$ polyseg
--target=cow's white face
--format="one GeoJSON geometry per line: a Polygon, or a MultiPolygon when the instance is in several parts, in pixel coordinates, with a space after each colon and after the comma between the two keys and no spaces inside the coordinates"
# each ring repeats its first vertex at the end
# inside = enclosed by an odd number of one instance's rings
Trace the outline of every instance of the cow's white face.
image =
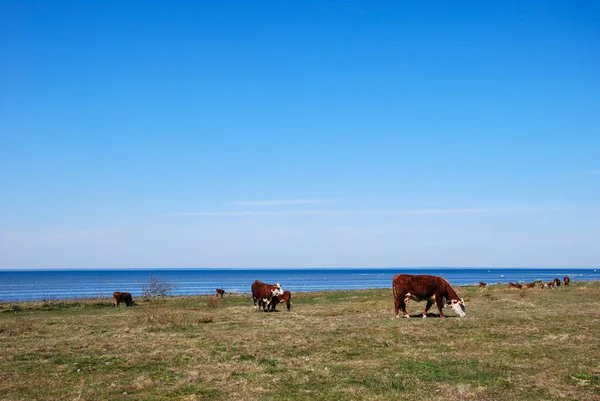
{"type": "Polygon", "coordinates": [[[275,287],[272,292],[272,295],[275,296],[282,295],[283,293],[283,291],[279,283],[277,283],[273,286],[275,287]]]}
{"type": "Polygon", "coordinates": [[[450,304],[455,313],[459,315],[461,317],[465,317],[466,315],[464,300],[462,298],[459,300],[451,300],[450,304]]]}

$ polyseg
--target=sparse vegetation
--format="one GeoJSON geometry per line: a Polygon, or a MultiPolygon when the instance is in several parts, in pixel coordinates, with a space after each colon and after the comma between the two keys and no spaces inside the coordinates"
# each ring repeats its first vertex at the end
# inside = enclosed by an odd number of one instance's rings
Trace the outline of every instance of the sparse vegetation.
{"type": "MultiPolygon", "coordinates": [[[[111,299],[61,301],[0,304],[0,393],[5,400],[123,399],[142,400],[306,400],[310,399],[427,400],[600,400],[600,312],[597,301],[600,294],[600,281],[552,290],[509,290],[504,286],[490,286],[482,291],[475,287],[457,287],[459,294],[467,300],[467,317],[431,318],[394,319],[391,289],[296,293],[292,312],[266,313],[254,311],[250,294],[236,294],[211,302],[207,296],[165,297],[161,303],[142,303],[134,308],[111,308],[111,299]]],[[[408,311],[415,315],[423,311],[424,303],[409,303],[408,311]]]]}
{"type": "Polygon", "coordinates": [[[205,298],[207,308],[212,309],[218,308],[222,306],[223,305],[222,298],[218,298],[210,295],[206,295],[205,298]]]}

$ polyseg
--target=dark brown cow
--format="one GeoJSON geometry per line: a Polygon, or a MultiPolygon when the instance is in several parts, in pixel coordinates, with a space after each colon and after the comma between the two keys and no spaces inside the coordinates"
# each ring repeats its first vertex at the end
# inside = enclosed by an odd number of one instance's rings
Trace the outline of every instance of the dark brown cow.
{"type": "Polygon", "coordinates": [[[287,307],[287,312],[291,311],[291,304],[292,306],[291,297],[291,292],[286,290],[287,291],[284,291],[282,295],[274,296],[270,305],[270,311],[276,311],[276,305],[281,302],[285,302],[287,307]]]}
{"type": "Polygon", "coordinates": [[[118,307],[122,301],[123,302],[125,303],[127,307],[133,306],[133,302],[131,294],[127,292],[114,292],[113,297],[113,307],[118,307]]]}
{"type": "Polygon", "coordinates": [[[221,296],[222,299],[226,291],[224,289],[218,288],[216,290],[216,297],[221,296]]]}
{"type": "Polygon", "coordinates": [[[258,311],[261,305],[263,307],[263,311],[267,311],[267,307],[271,302],[274,296],[282,295],[283,291],[279,283],[277,283],[274,285],[264,283],[257,280],[251,286],[254,305],[255,311],[258,311]]]}
{"type": "Polygon", "coordinates": [[[530,283],[529,283],[525,285],[526,290],[527,289],[534,288],[536,285],[536,283],[534,282],[530,283]]]}
{"type": "Polygon", "coordinates": [[[486,287],[488,285],[484,282],[479,282],[479,288],[482,289],[486,287]]]}
{"type": "Polygon", "coordinates": [[[570,277],[566,276],[564,278],[564,284],[565,286],[569,286],[570,281],[571,281],[570,277]]]}
{"type": "Polygon", "coordinates": [[[508,285],[509,288],[514,288],[521,289],[523,286],[521,284],[509,282],[508,285]]]}
{"type": "Polygon", "coordinates": [[[558,278],[554,278],[553,283],[554,281],[555,286],[558,287],[561,285],[561,280],[558,278]]]}
{"type": "Polygon", "coordinates": [[[423,317],[427,317],[427,313],[431,306],[435,303],[440,313],[441,318],[445,317],[442,311],[445,305],[450,305],[457,314],[462,317],[466,315],[464,302],[456,293],[450,285],[447,280],[441,277],[426,275],[419,275],[399,274],[394,276],[392,283],[395,305],[395,316],[399,319],[399,310],[401,307],[404,317],[411,317],[406,311],[406,303],[411,299],[419,302],[425,300],[427,301],[423,317]]]}

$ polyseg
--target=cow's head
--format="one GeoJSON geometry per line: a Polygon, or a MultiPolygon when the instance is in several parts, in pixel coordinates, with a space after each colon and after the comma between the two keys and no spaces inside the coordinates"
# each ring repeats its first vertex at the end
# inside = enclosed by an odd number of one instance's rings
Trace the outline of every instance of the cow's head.
{"type": "Polygon", "coordinates": [[[456,299],[451,300],[448,304],[451,306],[455,313],[457,313],[460,317],[464,317],[466,316],[465,305],[464,301],[462,298],[458,300],[456,299]]]}
{"type": "Polygon", "coordinates": [[[279,283],[276,283],[272,291],[272,295],[275,296],[282,295],[283,293],[283,291],[279,283]]]}

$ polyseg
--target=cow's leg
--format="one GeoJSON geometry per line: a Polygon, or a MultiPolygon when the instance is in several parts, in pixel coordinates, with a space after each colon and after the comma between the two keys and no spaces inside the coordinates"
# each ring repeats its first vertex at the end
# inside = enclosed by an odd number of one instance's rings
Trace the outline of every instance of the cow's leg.
{"type": "Polygon", "coordinates": [[[397,294],[394,288],[394,298],[395,316],[397,318],[399,318],[400,298],[399,294],[397,294]]]}
{"type": "Polygon", "coordinates": [[[432,301],[428,299],[426,305],[425,310],[423,314],[423,318],[426,318],[427,316],[428,311],[431,307],[433,304],[433,302],[430,302],[432,301]]]}
{"type": "Polygon", "coordinates": [[[435,302],[440,314],[440,318],[445,318],[444,314],[443,314],[442,310],[444,306],[444,298],[442,294],[436,294],[435,298],[435,302]]]}
{"type": "Polygon", "coordinates": [[[271,302],[272,301],[268,298],[265,298],[261,300],[263,306],[263,310],[264,312],[268,312],[269,310],[269,306],[271,302]]]}
{"type": "Polygon", "coordinates": [[[254,311],[258,311],[260,306],[260,304],[257,298],[255,297],[253,297],[254,309],[254,311]]]}
{"type": "MultiPolygon", "coordinates": [[[[406,310],[406,302],[407,300],[403,294],[400,298],[400,307],[403,313],[403,317],[408,318],[410,317],[406,310]]],[[[396,315],[397,317],[399,316],[397,315],[396,315]]]]}

